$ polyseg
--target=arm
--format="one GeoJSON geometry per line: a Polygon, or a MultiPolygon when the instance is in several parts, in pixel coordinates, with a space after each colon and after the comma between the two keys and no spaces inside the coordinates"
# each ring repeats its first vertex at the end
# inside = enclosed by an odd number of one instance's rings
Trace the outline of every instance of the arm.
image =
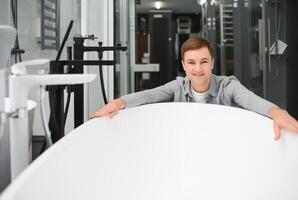
{"type": "Polygon", "coordinates": [[[225,85],[225,91],[227,92],[227,96],[231,98],[234,103],[243,108],[260,114],[269,117],[269,110],[273,108],[277,108],[278,106],[258,96],[244,86],[234,77],[229,77],[228,81],[225,85]]]}
{"type": "Polygon", "coordinates": [[[167,102],[172,101],[174,97],[175,89],[176,91],[178,87],[178,83],[176,79],[163,85],[152,89],[142,91],[126,95],[121,97],[126,103],[125,108],[135,107],[137,106],[154,103],[167,102]]]}
{"type": "Polygon", "coordinates": [[[94,114],[89,118],[93,118],[107,116],[111,118],[118,114],[119,110],[126,108],[133,107],[146,104],[170,101],[173,99],[174,93],[174,92],[177,87],[178,86],[177,81],[171,81],[171,82],[153,89],[143,91],[126,95],[121,97],[121,98],[110,101],[108,104],[101,108],[94,114]]]}
{"type": "Polygon", "coordinates": [[[269,117],[273,120],[273,126],[275,134],[275,140],[276,140],[280,139],[281,133],[281,129],[285,129],[294,132],[298,133],[298,123],[293,117],[289,115],[287,111],[282,109],[268,101],[256,95],[243,86],[237,79],[231,80],[232,95],[235,102],[236,103],[245,109],[253,111],[269,117]]]}

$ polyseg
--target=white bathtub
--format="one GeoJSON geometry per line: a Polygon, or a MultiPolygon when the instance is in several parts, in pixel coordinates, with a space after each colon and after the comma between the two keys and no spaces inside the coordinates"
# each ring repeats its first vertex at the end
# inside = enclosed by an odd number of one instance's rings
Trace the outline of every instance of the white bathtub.
{"type": "Polygon", "coordinates": [[[254,113],[240,109],[215,105],[187,103],[163,103],[122,110],[114,119],[102,118],[89,121],[73,131],[49,149],[28,167],[7,189],[2,195],[1,200],[34,199],[52,200],[79,199],[120,200],[219,200],[298,200],[298,135],[284,132],[281,141],[274,141],[274,135],[272,125],[272,120],[254,113]]]}

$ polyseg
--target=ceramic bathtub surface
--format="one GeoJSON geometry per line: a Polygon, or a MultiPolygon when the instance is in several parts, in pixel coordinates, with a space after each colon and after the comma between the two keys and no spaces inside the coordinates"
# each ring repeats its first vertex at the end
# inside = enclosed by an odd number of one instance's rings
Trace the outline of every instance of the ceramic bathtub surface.
{"type": "Polygon", "coordinates": [[[298,200],[298,136],[290,133],[284,133],[282,138],[279,142],[274,141],[274,136],[271,120],[260,115],[240,109],[215,105],[184,103],[164,103],[144,106],[123,110],[114,119],[102,118],[89,121],[78,128],[57,143],[25,170],[3,195],[1,200],[8,199],[81,199],[124,200],[179,200],[183,199],[192,200],[204,199],[213,200],[298,200]]]}

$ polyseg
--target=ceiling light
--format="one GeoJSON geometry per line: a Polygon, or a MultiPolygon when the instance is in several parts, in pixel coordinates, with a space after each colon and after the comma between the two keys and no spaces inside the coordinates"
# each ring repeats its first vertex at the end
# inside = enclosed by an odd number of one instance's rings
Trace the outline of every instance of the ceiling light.
{"type": "Polygon", "coordinates": [[[198,4],[202,5],[201,6],[203,5],[208,1],[206,0],[197,0],[198,4]]]}
{"type": "Polygon", "coordinates": [[[161,7],[161,1],[155,1],[155,7],[156,9],[160,9],[161,7]]]}

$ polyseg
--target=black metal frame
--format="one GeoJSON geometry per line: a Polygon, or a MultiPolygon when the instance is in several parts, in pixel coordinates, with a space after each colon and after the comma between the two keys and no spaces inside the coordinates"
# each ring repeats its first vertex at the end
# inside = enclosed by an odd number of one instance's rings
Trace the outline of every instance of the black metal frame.
{"type": "MultiPolygon", "coordinates": [[[[56,74],[65,74],[64,66],[69,67],[66,73],[75,74],[83,74],[83,65],[98,65],[101,77],[100,77],[102,92],[104,99],[105,103],[107,103],[103,84],[102,69],[102,65],[114,65],[116,61],[112,60],[102,60],[103,52],[106,51],[125,51],[128,47],[115,46],[117,47],[104,47],[100,41],[98,46],[84,46],[84,40],[89,39],[93,40],[96,38],[92,35],[87,37],[74,37],[74,60],[69,60],[53,61],[50,63],[51,73],[56,74]],[[99,60],[83,60],[84,52],[89,52],[92,51],[97,51],[99,60]]],[[[66,86],[48,86],[49,94],[50,96],[51,112],[49,124],[49,129],[50,127],[53,142],[55,142],[64,136],[65,113],[64,110],[64,90],[66,86]]],[[[74,126],[75,128],[79,126],[84,123],[84,91],[83,84],[77,84],[73,86],[71,90],[74,94],[74,126]]]]}

